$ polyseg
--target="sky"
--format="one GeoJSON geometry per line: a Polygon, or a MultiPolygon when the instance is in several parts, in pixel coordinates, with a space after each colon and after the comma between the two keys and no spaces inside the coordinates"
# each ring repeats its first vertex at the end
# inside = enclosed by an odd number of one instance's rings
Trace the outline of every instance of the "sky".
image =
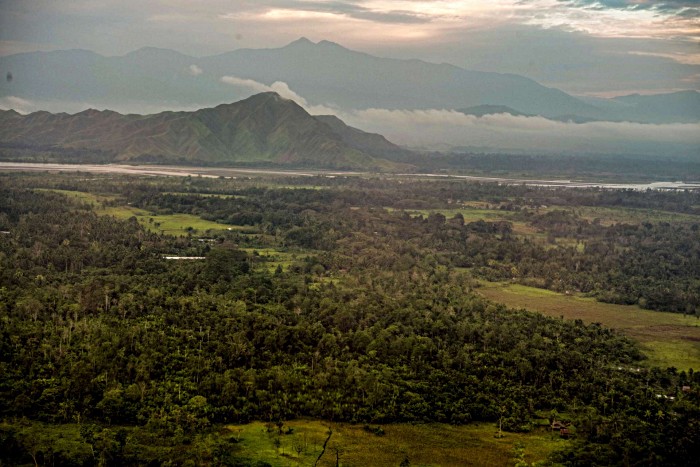
{"type": "Polygon", "coordinates": [[[416,58],[439,63],[446,62],[468,69],[520,74],[573,94],[607,97],[637,92],[646,94],[700,88],[700,0],[491,0],[487,1],[465,0],[357,0],[335,1],[309,0],[273,0],[269,1],[223,0],[0,0],[0,55],[40,50],[87,49],[106,55],[121,55],[145,46],[168,48],[196,56],[206,56],[242,48],[263,48],[280,47],[304,35],[313,41],[330,40],[349,48],[385,57],[416,58]]]}

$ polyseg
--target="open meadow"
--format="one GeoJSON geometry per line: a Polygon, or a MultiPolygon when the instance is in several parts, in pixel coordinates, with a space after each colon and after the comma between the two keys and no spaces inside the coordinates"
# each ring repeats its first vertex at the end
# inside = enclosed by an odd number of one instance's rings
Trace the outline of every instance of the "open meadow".
{"type": "Polygon", "coordinates": [[[697,317],[665,312],[645,310],[635,305],[620,305],[599,302],[592,298],[573,295],[568,295],[518,284],[482,282],[478,292],[487,298],[514,308],[524,308],[556,318],[579,319],[587,323],[598,323],[617,330],[639,342],[644,353],[649,358],[644,363],[649,366],[674,367],[680,370],[700,369],[700,321],[697,317]]]}
{"type": "Polygon", "coordinates": [[[316,465],[326,467],[336,466],[336,453],[340,464],[346,466],[381,466],[398,465],[405,460],[416,466],[505,466],[514,463],[516,445],[524,448],[524,459],[530,463],[546,460],[549,454],[571,443],[546,429],[525,434],[507,433],[498,438],[496,424],[478,423],[462,426],[454,426],[442,424],[394,424],[378,426],[341,424],[311,420],[296,420],[285,422],[280,435],[276,426],[259,422],[242,425],[230,425],[225,428],[231,433],[227,436],[240,440],[236,443],[241,457],[252,457],[267,462],[274,467],[316,465]],[[324,452],[323,445],[327,438],[328,442],[324,452]],[[329,429],[332,433],[328,439],[329,429]]]}

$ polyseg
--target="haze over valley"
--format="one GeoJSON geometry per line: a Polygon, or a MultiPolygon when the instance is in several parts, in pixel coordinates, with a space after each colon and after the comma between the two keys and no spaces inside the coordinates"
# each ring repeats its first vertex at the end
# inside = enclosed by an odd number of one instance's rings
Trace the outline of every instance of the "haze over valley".
{"type": "Polygon", "coordinates": [[[92,108],[113,110],[122,113],[154,113],[170,110],[194,110],[237,101],[261,92],[275,92],[298,103],[312,114],[331,114],[360,129],[382,134],[399,145],[422,150],[447,150],[562,153],[573,154],[638,154],[660,156],[686,156],[700,153],[700,92],[690,90],[654,95],[631,94],[608,99],[576,97],[519,75],[467,70],[453,65],[377,57],[345,48],[337,43],[300,38],[281,48],[237,50],[218,55],[197,58],[166,49],[146,47],[122,56],[107,57],[85,50],[38,52],[0,57],[0,69],[13,77],[0,83],[0,107],[26,113],[38,110],[74,113],[92,108]]]}

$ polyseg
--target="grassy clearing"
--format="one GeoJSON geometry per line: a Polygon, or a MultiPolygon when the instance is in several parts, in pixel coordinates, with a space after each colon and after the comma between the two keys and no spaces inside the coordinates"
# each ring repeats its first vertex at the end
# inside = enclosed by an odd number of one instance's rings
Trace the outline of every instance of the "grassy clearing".
{"type": "Polygon", "coordinates": [[[185,196],[195,196],[207,198],[208,197],[229,198],[242,199],[247,198],[247,196],[241,195],[228,194],[210,193],[188,192],[163,192],[164,195],[185,196]]]}
{"type": "Polygon", "coordinates": [[[283,189],[296,190],[300,189],[311,190],[319,190],[328,189],[332,187],[321,185],[296,185],[274,184],[270,184],[269,187],[276,189],[283,189]]]}
{"type": "Polygon", "coordinates": [[[620,223],[639,224],[643,222],[659,223],[657,222],[694,223],[700,222],[700,216],[695,215],[650,209],[614,207],[599,207],[578,206],[574,207],[557,207],[566,210],[572,210],[576,212],[583,218],[592,221],[597,218],[602,225],[611,225],[620,223]]]}
{"type": "Polygon", "coordinates": [[[127,219],[134,217],[149,231],[179,236],[185,236],[189,234],[200,234],[208,231],[237,230],[244,230],[246,227],[221,224],[203,219],[197,216],[188,214],[180,214],[160,215],[152,214],[145,210],[126,205],[118,206],[111,206],[105,205],[105,201],[113,201],[115,197],[104,196],[86,192],[63,190],[42,190],[63,194],[72,200],[91,205],[98,215],[109,215],[119,219],[127,219]]]}
{"type": "Polygon", "coordinates": [[[294,264],[305,259],[312,254],[308,252],[290,251],[283,251],[272,248],[254,248],[241,248],[241,250],[245,251],[249,254],[256,255],[264,260],[263,264],[270,272],[274,272],[280,265],[285,272],[294,264]]]}
{"type": "Polygon", "coordinates": [[[635,305],[619,305],[597,302],[592,298],[566,295],[542,289],[520,285],[482,282],[483,287],[478,290],[483,296],[511,307],[524,308],[554,317],[563,317],[567,319],[580,319],[587,323],[599,322],[604,325],[621,331],[626,335],[638,341],[648,359],[645,363],[652,366],[668,367],[672,366],[681,369],[700,369],[700,320],[695,317],[674,313],[644,310],[635,305]]]}
{"type": "MultiPolygon", "coordinates": [[[[505,211],[493,209],[475,208],[458,208],[454,209],[407,209],[403,210],[413,217],[421,215],[425,217],[435,213],[439,213],[443,215],[449,220],[459,213],[464,217],[465,222],[472,222],[482,220],[490,222],[503,221],[510,221],[516,212],[512,211],[505,211]]],[[[398,209],[392,208],[384,208],[390,211],[399,211],[398,209]]]]}
{"type": "Polygon", "coordinates": [[[151,232],[162,233],[179,236],[185,236],[190,233],[195,234],[200,234],[208,231],[225,230],[240,230],[244,228],[240,226],[225,225],[206,220],[194,215],[186,214],[155,215],[141,209],[128,206],[120,206],[116,207],[105,207],[97,209],[96,212],[101,215],[110,215],[120,219],[127,219],[135,216],[139,223],[151,232]]]}
{"type": "Polygon", "coordinates": [[[507,434],[501,439],[495,437],[496,427],[492,424],[473,424],[465,426],[454,426],[438,424],[417,425],[399,424],[386,425],[382,427],[386,434],[381,436],[364,430],[362,426],[303,420],[286,422],[282,430],[293,429],[292,434],[279,434],[275,426],[270,433],[263,422],[257,422],[245,425],[232,425],[227,427],[239,440],[240,456],[263,460],[274,466],[313,466],[320,453],[330,427],[332,434],[318,466],[336,466],[336,451],[343,466],[398,465],[407,458],[413,466],[511,466],[515,443],[521,443],[525,448],[526,461],[533,462],[546,459],[549,454],[564,447],[569,442],[552,435],[547,430],[526,434],[507,434]]]}
{"type": "Polygon", "coordinates": [[[293,253],[277,250],[273,248],[241,248],[241,250],[245,251],[249,254],[260,257],[264,261],[263,263],[264,267],[268,269],[268,271],[272,272],[277,269],[278,266],[281,266],[283,270],[287,270],[297,259],[297,255],[293,253]]]}
{"type": "Polygon", "coordinates": [[[105,201],[109,201],[115,198],[111,196],[97,195],[92,193],[76,191],[56,189],[43,189],[39,188],[34,190],[40,192],[51,192],[61,194],[67,197],[72,201],[92,205],[96,207],[101,207],[105,201]]]}
{"type": "MultiPolygon", "coordinates": [[[[193,436],[187,444],[174,446],[161,441],[139,428],[130,426],[110,427],[114,431],[121,429],[127,433],[126,455],[136,453],[162,463],[189,453],[190,458],[200,455],[211,456],[219,443],[226,446],[234,459],[266,462],[274,467],[310,466],[331,467],[336,465],[336,454],[341,466],[397,466],[406,458],[412,466],[513,466],[514,447],[519,444],[524,447],[525,459],[530,463],[545,460],[553,452],[564,448],[570,443],[544,429],[526,434],[505,433],[502,438],[495,438],[496,428],[494,424],[477,423],[465,426],[453,426],[441,424],[412,425],[406,424],[383,425],[384,435],[378,435],[359,426],[312,420],[286,421],[280,432],[276,425],[257,422],[241,425],[231,425],[193,436]],[[324,452],[322,447],[328,436],[329,428],[332,432],[324,452]]],[[[91,448],[80,434],[81,425],[73,424],[54,425],[26,421],[21,425],[0,424],[0,431],[15,431],[19,438],[43,453],[52,452],[74,459],[92,459],[91,448]]]]}

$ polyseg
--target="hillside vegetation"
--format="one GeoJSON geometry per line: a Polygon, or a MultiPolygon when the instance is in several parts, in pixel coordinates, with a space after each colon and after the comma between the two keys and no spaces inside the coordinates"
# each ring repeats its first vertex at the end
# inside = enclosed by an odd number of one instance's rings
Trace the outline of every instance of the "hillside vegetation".
{"type": "Polygon", "coordinates": [[[259,94],[239,102],[188,112],[164,112],[152,115],[124,115],[110,111],[87,110],[73,115],[38,112],[25,116],[12,111],[0,111],[0,143],[4,146],[5,158],[40,157],[56,158],[60,161],[101,162],[127,161],[131,162],[229,164],[284,165],[288,166],[343,169],[381,170],[405,168],[409,166],[374,157],[392,145],[382,138],[381,151],[375,152],[371,143],[355,148],[352,141],[373,136],[351,128],[360,138],[350,139],[344,138],[323,121],[315,118],[294,102],[271,92],[259,94]]]}
{"type": "MultiPolygon", "coordinates": [[[[633,340],[601,324],[555,318],[486,300],[476,292],[477,278],[501,278],[558,290],[590,284],[589,294],[606,301],[646,298],[645,306],[693,315],[697,297],[697,194],[550,189],[443,181],[405,183],[378,178],[307,178],[248,179],[160,178],[37,174],[0,177],[0,374],[1,458],[4,463],[72,465],[173,463],[215,465],[275,465],[269,456],[291,455],[293,420],[310,418],[330,425],[337,435],[326,454],[351,461],[359,431],[407,438],[421,432],[396,423],[465,425],[464,434],[481,426],[492,435],[475,437],[473,450],[503,461],[503,452],[512,449],[513,457],[570,465],[691,465],[700,446],[700,376],[694,371],[643,365],[644,353],[633,340]],[[104,208],[125,206],[156,216],[183,214],[242,229],[207,231],[190,229],[184,237],[149,230],[135,218],[115,218],[104,208]],[[612,225],[584,220],[575,206],[661,209],[683,216],[679,221],[612,225]],[[438,211],[470,209],[475,204],[483,210],[512,211],[512,220],[467,220],[459,211],[448,217],[438,211]],[[558,443],[549,426],[554,420],[567,423],[569,442],[558,443]],[[269,423],[269,433],[236,437],[251,422],[269,423]],[[245,444],[267,439],[274,449],[259,457],[245,444]],[[167,255],[204,259],[168,260],[167,255]]],[[[407,449],[390,454],[390,445],[377,442],[378,457],[394,464],[423,458],[407,449]]],[[[462,429],[435,425],[446,437],[435,442],[448,457],[450,432],[462,429]]],[[[434,456],[435,464],[449,465],[451,458],[434,456]]]]}

